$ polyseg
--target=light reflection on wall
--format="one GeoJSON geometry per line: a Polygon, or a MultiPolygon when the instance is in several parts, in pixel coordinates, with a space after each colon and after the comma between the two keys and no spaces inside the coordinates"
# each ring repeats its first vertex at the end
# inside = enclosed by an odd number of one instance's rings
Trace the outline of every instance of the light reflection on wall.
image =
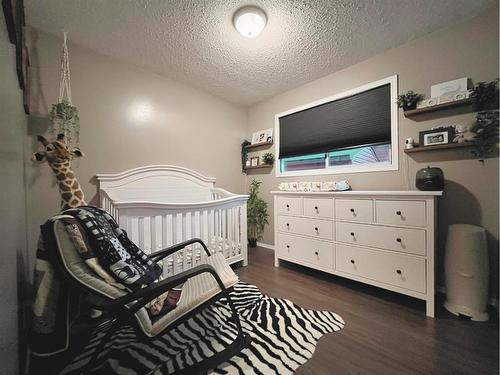
{"type": "Polygon", "coordinates": [[[131,106],[129,111],[130,117],[133,121],[141,124],[146,123],[152,119],[153,115],[154,109],[151,103],[145,99],[141,101],[137,101],[133,102],[131,106]]]}

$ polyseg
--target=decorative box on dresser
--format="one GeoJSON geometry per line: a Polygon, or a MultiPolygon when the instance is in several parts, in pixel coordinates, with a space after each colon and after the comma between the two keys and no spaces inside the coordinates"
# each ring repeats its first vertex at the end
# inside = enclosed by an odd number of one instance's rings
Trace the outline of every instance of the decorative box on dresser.
{"type": "Polygon", "coordinates": [[[295,263],[421,299],[426,301],[426,315],[434,318],[435,278],[435,246],[436,198],[441,195],[442,191],[357,191],[335,192],[297,192],[273,191],[274,199],[275,243],[275,266],[279,266],[280,259],[295,263]]]}

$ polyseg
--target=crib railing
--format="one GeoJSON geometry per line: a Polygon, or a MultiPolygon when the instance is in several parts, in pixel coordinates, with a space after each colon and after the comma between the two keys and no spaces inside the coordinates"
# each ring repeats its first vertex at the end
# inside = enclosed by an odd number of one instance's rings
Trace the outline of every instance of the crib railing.
{"type": "MultiPolygon", "coordinates": [[[[220,189],[213,189],[214,200],[200,203],[178,203],[170,204],[155,202],[123,202],[113,201],[103,190],[101,194],[101,207],[116,218],[121,228],[125,229],[132,240],[147,253],[154,252],[192,238],[200,238],[206,243],[211,253],[219,252],[231,263],[242,261],[243,265],[247,265],[247,242],[246,223],[247,219],[246,204],[247,196],[235,195],[220,189]]],[[[174,275],[204,262],[206,256],[200,244],[194,244],[163,260],[164,277],[174,275]]]]}

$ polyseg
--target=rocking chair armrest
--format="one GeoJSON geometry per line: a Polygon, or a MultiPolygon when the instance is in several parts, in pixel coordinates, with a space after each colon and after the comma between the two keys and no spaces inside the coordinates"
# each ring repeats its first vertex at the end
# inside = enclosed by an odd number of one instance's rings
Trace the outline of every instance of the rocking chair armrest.
{"type": "Polygon", "coordinates": [[[177,244],[150,254],[149,253],[148,257],[156,262],[182,249],[191,244],[195,243],[199,243],[204,249],[207,255],[210,256],[211,254],[204,242],[198,238],[194,238],[177,244]]]}
{"type": "Polygon", "coordinates": [[[190,269],[172,277],[152,284],[144,288],[139,289],[131,293],[110,301],[106,301],[102,308],[120,313],[123,313],[125,309],[132,313],[135,313],[153,299],[169,290],[193,277],[203,273],[209,273],[213,276],[222,292],[227,293],[227,290],[215,269],[215,268],[208,264],[204,264],[190,269]],[[128,303],[136,302],[130,306],[126,306],[128,303]]]}

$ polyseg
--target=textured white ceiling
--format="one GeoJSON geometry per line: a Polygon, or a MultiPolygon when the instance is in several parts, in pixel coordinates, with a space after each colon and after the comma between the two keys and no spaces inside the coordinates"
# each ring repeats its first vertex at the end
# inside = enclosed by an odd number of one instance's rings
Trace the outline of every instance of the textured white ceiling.
{"type": "Polygon", "coordinates": [[[71,42],[130,63],[201,89],[238,104],[250,105],[279,93],[326,75],[422,35],[472,17],[497,0],[256,0],[250,1],[220,0],[25,0],[28,25],[59,36],[63,30],[67,30],[71,42]],[[253,39],[244,38],[232,27],[232,14],[240,7],[247,4],[259,5],[268,14],[268,23],[261,35],[253,39]]]}

